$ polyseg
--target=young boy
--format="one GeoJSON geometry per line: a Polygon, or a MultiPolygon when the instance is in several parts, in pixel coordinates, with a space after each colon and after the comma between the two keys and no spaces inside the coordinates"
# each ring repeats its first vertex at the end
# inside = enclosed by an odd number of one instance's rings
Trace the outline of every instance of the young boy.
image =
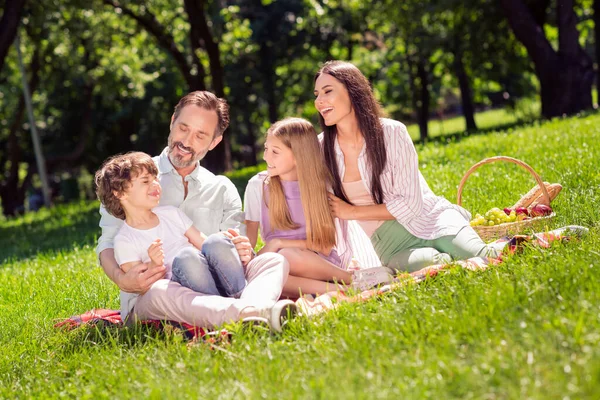
{"type": "MultiPolygon", "coordinates": [[[[114,240],[114,250],[116,261],[124,272],[141,263],[146,263],[149,268],[162,265],[167,266],[167,277],[199,293],[229,297],[237,297],[246,285],[243,265],[232,241],[220,232],[207,237],[194,227],[191,220],[179,208],[172,206],[158,206],[161,194],[161,188],[157,178],[158,170],[150,156],[141,152],[131,152],[124,155],[119,155],[109,158],[96,173],[95,178],[98,197],[108,212],[124,222],[114,240]]],[[[133,304],[137,295],[121,293],[121,307],[129,309],[133,304]]]]}

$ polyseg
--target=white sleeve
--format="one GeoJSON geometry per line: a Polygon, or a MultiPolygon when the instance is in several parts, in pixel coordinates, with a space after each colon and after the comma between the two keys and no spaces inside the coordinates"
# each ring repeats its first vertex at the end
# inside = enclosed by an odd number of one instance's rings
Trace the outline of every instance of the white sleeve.
{"type": "Polygon", "coordinates": [[[114,250],[115,258],[117,262],[120,266],[126,263],[136,261],[142,261],[143,258],[139,251],[136,247],[126,236],[122,235],[116,235],[114,242],[114,250]]]}
{"type": "Polygon", "coordinates": [[[244,196],[244,206],[245,216],[246,220],[251,221],[259,222],[261,215],[261,209],[263,198],[263,179],[258,175],[256,175],[248,182],[244,196]]]}
{"type": "Polygon", "coordinates": [[[96,252],[98,257],[103,250],[110,249],[114,247],[113,241],[124,221],[113,216],[107,212],[105,208],[101,205],[99,210],[101,215],[100,224],[99,224],[102,231],[100,238],[98,239],[98,243],[96,248],[96,252]]]}

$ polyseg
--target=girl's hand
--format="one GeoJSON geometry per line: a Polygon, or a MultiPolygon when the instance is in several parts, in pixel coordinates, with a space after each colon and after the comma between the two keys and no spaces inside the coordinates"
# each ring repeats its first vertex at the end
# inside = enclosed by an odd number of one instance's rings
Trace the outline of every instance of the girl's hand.
{"type": "Polygon", "coordinates": [[[152,268],[164,265],[164,252],[162,246],[162,241],[159,239],[155,239],[152,243],[148,249],[148,254],[150,258],[150,262],[149,267],[152,268]]]}
{"type": "Polygon", "coordinates": [[[242,265],[246,266],[253,257],[252,248],[250,241],[246,236],[241,236],[237,230],[232,229],[228,229],[228,231],[222,233],[230,239],[236,248],[241,261],[242,265]]]}
{"type": "Polygon", "coordinates": [[[345,220],[350,220],[354,219],[354,206],[349,204],[337,197],[332,193],[328,193],[329,204],[332,215],[337,218],[345,220]]]}

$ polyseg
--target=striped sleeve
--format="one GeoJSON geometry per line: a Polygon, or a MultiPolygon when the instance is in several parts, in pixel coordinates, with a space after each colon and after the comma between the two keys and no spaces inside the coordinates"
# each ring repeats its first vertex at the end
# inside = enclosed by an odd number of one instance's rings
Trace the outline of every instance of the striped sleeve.
{"type": "Polygon", "coordinates": [[[416,217],[420,215],[423,209],[424,200],[420,182],[420,175],[418,165],[418,157],[414,146],[405,126],[400,123],[385,126],[386,144],[388,148],[388,161],[391,165],[392,169],[386,173],[382,174],[382,185],[387,188],[388,195],[385,201],[388,211],[402,224],[406,224],[416,217]]]}

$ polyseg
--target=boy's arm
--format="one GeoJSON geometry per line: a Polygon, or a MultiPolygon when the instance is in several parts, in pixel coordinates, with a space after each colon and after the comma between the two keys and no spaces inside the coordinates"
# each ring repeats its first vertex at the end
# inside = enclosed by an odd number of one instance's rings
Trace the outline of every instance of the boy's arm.
{"type": "Polygon", "coordinates": [[[191,226],[185,233],[185,235],[191,244],[199,250],[201,250],[204,242],[206,238],[206,235],[205,235],[193,226],[191,226]]]}

